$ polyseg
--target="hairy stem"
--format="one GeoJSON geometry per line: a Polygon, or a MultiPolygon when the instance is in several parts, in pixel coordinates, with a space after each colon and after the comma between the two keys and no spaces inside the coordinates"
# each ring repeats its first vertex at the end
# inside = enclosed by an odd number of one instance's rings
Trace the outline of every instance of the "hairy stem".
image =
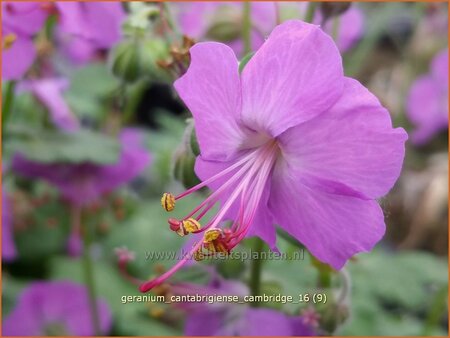
{"type": "Polygon", "coordinates": [[[242,32],[242,36],[244,47],[244,55],[245,55],[251,51],[251,26],[252,28],[251,20],[251,3],[250,1],[247,1],[243,2],[243,21],[242,32]]]}
{"type": "Polygon", "coordinates": [[[317,3],[313,1],[310,1],[308,5],[306,14],[305,15],[304,21],[309,22],[307,23],[312,23],[312,22],[314,18],[315,12],[317,7],[317,3]]]}

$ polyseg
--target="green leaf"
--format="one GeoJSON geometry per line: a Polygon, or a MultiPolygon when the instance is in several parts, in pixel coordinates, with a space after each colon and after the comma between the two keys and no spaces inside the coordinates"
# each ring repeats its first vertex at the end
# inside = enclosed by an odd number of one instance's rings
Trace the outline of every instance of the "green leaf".
{"type": "Polygon", "coordinates": [[[79,69],[71,74],[70,79],[70,87],[68,91],[78,93],[81,99],[82,99],[84,95],[91,97],[104,97],[113,93],[118,88],[119,84],[117,80],[109,71],[104,63],[93,63],[79,69]]]}
{"type": "Polygon", "coordinates": [[[54,130],[47,131],[41,130],[31,130],[23,126],[17,126],[9,129],[11,140],[8,145],[14,152],[19,152],[29,159],[40,162],[51,163],[59,162],[68,163],[81,163],[86,162],[102,164],[115,163],[119,159],[120,144],[116,139],[84,129],[71,133],[64,133],[54,130]]]}

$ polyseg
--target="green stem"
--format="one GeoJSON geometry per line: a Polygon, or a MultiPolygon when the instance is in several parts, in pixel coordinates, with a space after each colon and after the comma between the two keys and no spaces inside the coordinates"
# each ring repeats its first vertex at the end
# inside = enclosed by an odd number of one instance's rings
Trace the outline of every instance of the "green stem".
{"type": "Polygon", "coordinates": [[[10,117],[14,101],[15,91],[16,82],[15,81],[11,81],[6,84],[6,90],[3,103],[2,112],[2,130],[5,130],[6,126],[7,123],[10,117]]]}
{"type": "MultiPolygon", "coordinates": [[[[90,311],[91,316],[94,327],[94,334],[97,336],[101,335],[100,323],[98,307],[96,293],[94,276],[93,271],[93,266],[91,257],[90,252],[91,244],[91,240],[90,227],[84,226],[82,230],[83,236],[83,261],[84,277],[86,286],[88,290],[88,296],[90,311]]],[[[75,223],[71,225],[74,228],[81,226],[81,215],[82,209],[78,206],[73,206],[72,209],[73,216],[72,221],[75,223]]]]}
{"type": "Polygon", "coordinates": [[[309,23],[313,23],[312,22],[314,18],[315,12],[317,7],[317,3],[313,1],[310,1],[308,5],[306,14],[305,15],[304,21],[309,23]]]}
{"type": "Polygon", "coordinates": [[[340,18],[341,17],[337,16],[333,19],[332,28],[332,37],[336,44],[338,43],[339,34],[340,18]]]}
{"type": "Polygon", "coordinates": [[[242,36],[244,47],[244,55],[248,54],[251,50],[251,26],[252,28],[251,19],[251,3],[250,1],[247,1],[243,2],[243,21],[242,32],[242,36]]]}
{"type": "MultiPolygon", "coordinates": [[[[260,294],[261,288],[261,279],[262,265],[263,261],[262,261],[261,257],[258,257],[252,260],[250,280],[249,285],[252,296],[256,296],[260,294]]],[[[264,245],[263,241],[258,238],[255,238],[255,242],[253,251],[258,253],[258,256],[263,251],[264,245]]],[[[259,302],[253,302],[250,306],[257,307],[260,305],[259,302]]]]}

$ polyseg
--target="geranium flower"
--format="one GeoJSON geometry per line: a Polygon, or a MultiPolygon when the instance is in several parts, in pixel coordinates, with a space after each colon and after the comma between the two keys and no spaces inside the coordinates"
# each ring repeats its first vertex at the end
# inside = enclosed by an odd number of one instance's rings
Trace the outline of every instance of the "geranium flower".
{"type": "MultiPolygon", "coordinates": [[[[336,44],[341,52],[345,52],[349,50],[360,40],[364,33],[364,14],[362,10],[353,3],[349,9],[339,16],[339,20],[337,29],[336,44]]],[[[331,35],[333,34],[334,19],[329,19],[326,23],[323,28],[325,32],[331,35]]],[[[321,12],[317,11],[313,23],[319,24],[322,20],[321,12]]]]}
{"type": "MultiPolygon", "coordinates": [[[[217,2],[211,3],[193,2],[191,3],[179,3],[175,8],[180,26],[183,33],[198,40],[216,39],[221,37],[220,41],[227,43],[239,57],[243,52],[243,43],[241,39],[242,19],[242,2],[217,2]]],[[[266,37],[276,24],[278,14],[282,19],[286,16],[293,18],[303,18],[307,10],[307,2],[294,3],[284,2],[251,2],[251,11],[252,29],[251,34],[252,50],[257,50],[263,43],[266,37]]],[[[339,24],[336,44],[342,53],[348,50],[361,38],[364,31],[364,15],[360,8],[353,6],[339,17],[339,24]]],[[[329,20],[322,29],[329,34],[333,33],[333,20],[329,20]]],[[[320,24],[322,20],[321,12],[317,11],[313,23],[320,24]]]]}
{"type": "MultiPolygon", "coordinates": [[[[170,228],[180,235],[203,233],[203,237],[193,246],[192,253],[197,260],[217,252],[228,253],[246,236],[260,236],[271,248],[275,248],[277,224],[306,246],[315,257],[337,269],[341,268],[349,258],[359,252],[371,250],[384,234],[385,228],[383,213],[376,200],[388,192],[399,176],[404,156],[404,144],[408,136],[403,129],[392,127],[389,113],[372,94],[357,81],[343,75],[342,62],[337,48],[332,39],[317,26],[297,21],[288,21],[275,29],[239,75],[237,58],[229,47],[220,43],[199,43],[190,49],[192,61],[187,73],[175,82],[175,88],[192,113],[201,153],[196,162],[196,173],[203,182],[179,195],[163,194],[162,205],[168,211],[173,210],[176,202],[207,185],[215,192],[181,220],[169,219],[170,228]],[[203,218],[219,200],[222,208],[205,224],[200,225],[203,218]],[[227,218],[234,223],[225,229],[221,225],[227,218]]],[[[187,261],[187,256],[163,275],[142,285],[140,289],[145,292],[164,281],[187,261]]]]}
{"type": "MultiPolygon", "coordinates": [[[[302,315],[289,315],[282,312],[267,308],[253,308],[248,304],[229,302],[187,302],[177,301],[172,304],[177,308],[186,312],[186,318],[184,332],[186,336],[310,336],[317,335],[316,328],[310,325],[310,320],[302,315]]],[[[239,281],[226,280],[221,277],[213,270],[209,269],[210,281],[207,285],[203,285],[183,282],[162,285],[154,290],[157,295],[164,295],[169,301],[169,297],[200,296],[228,296],[239,297],[240,301],[250,294],[247,286],[239,281]]]]}
{"type": "MultiPolygon", "coordinates": [[[[225,42],[239,55],[243,54],[243,44],[241,37],[243,6],[242,2],[194,2],[190,3],[180,3],[175,6],[175,9],[181,29],[183,33],[198,40],[211,39],[215,39],[220,38],[221,41],[225,42]]],[[[251,2],[251,11],[252,27],[251,34],[252,50],[258,49],[262,44],[266,36],[276,24],[276,11],[275,4],[271,2],[251,2]]]]}
{"type": "MultiPolygon", "coordinates": [[[[23,290],[14,309],[3,321],[2,334],[6,336],[46,336],[50,335],[61,336],[73,335],[74,336],[91,336],[95,334],[90,311],[87,289],[80,285],[67,281],[56,281],[52,282],[33,282],[23,290]]],[[[112,322],[111,312],[106,302],[102,300],[98,300],[98,308],[101,333],[106,335],[110,330],[112,322]]]]}
{"type": "Polygon", "coordinates": [[[54,125],[62,130],[69,131],[76,131],[79,127],[79,123],[77,119],[66,102],[63,96],[63,92],[68,88],[69,84],[67,80],[62,78],[47,78],[30,81],[23,86],[26,90],[31,90],[34,95],[46,106],[50,114],[51,119],[54,125]]]}
{"type": "MultiPolygon", "coordinates": [[[[109,164],[96,164],[88,162],[76,164],[64,163],[41,163],[30,160],[18,154],[14,157],[12,166],[16,173],[31,178],[40,178],[55,186],[72,207],[79,209],[96,201],[103,195],[111,192],[134,179],[149,165],[151,158],[150,154],[141,144],[141,135],[137,130],[125,129],[120,136],[122,147],[120,157],[117,163],[109,164]]],[[[77,256],[81,253],[83,247],[80,235],[80,214],[72,209],[72,229],[67,244],[67,248],[70,255],[77,256]]]]}
{"type": "MultiPolygon", "coordinates": [[[[295,316],[289,315],[277,310],[266,308],[254,308],[249,306],[249,304],[224,303],[211,304],[207,303],[189,304],[185,304],[188,315],[185,322],[184,335],[189,336],[305,336],[313,336],[317,335],[314,328],[305,322],[305,318],[299,315],[295,316]]],[[[242,297],[249,295],[249,290],[245,285],[239,282],[226,280],[216,275],[207,286],[201,286],[193,284],[185,283],[176,284],[168,290],[174,294],[201,295],[220,295],[227,296],[232,295],[242,297]]]]}
{"type": "Polygon", "coordinates": [[[94,202],[104,194],[108,193],[129,182],[142,172],[149,164],[151,158],[149,152],[141,146],[141,136],[137,130],[129,129],[124,129],[120,136],[122,147],[121,155],[117,163],[111,164],[105,164],[83,163],[78,164],[62,163],[42,163],[29,160],[19,154],[14,157],[12,167],[15,172],[21,175],[32,178],[40,178],[48,182],[58,188],[63,197],[73,204],[79,206],[84,206],[94,202]]]}
{"type": "Polygon", "coordinates": [[[412,140],[416,145],[421,145],[427,142],[437,133],[448,128],[448,51],[445,49],[436,55],[432,61],[431,68],[429,73],[420,77],[413,83],[408,96],[406,105],[408,118],[412,121],[416,128],[412,135],[412,140]]]}
{"type": "Polygon", "coordinates": [[[126,14],[121,3],[115,2],[91,2],[87,3],[79,2],[56,2],[56,6],[59,12],[60,18],[60,26],[58,38],[62,45],[62,49],[71,57],[74,62],[82,63],[91,60],[97,51],[110,48],[120,40],[121,36],[121,26],[126,14]]]}
{"type": "Polygon", "coordinates": [[[7,193],[2,189],[2,260],[7,261],[11,261],[15,259],[17,255],[17,253],[13,237],[13,226],[11,217],[12,215],[10,207],[10,202],[7,193]]]}
{"type": "Polygon", "coordinates": [[[42,28],[48,14],[43,8],[43,4],[36,2],[5,2],[1,4],[2,8],[2,78],[5,80],[16,80],[20,79],[33,63],[36,56],[36,50],[33,43],[32,37],[42,28]]]}

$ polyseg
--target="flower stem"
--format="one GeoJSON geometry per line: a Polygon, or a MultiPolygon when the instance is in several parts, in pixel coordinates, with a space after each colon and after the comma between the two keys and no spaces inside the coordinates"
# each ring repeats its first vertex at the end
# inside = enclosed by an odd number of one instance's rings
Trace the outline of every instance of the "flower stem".
{"type": "Polygon", "coordinates": [[[15,89],[16,82],[15,81],[11,81],[6,84],[6,91],[3,104],[2,111],[2,130],[5,130],[6,126],[7,123],[11,114],[13,103],[14,103],[15,89]]]}
{"type": "Polygon", "coordinates": [[[341,17],[337,16],[333,19],[332,28],[332,37],[336,44],[338,43],[339,34],[340,18],[341,17]]]}
{"type": "MultiPolygon", "coordinates": [[[[94,328],[94,334],[98,336],[101,335],[99,314],[95,287],[95,283],[93,271],[93,266],[91,257],[90,253],[91,243],[91,236],[89,227],[84,226],[82,233],[83,233],[83,261],[84,277],[86,286],[88,290],[89,305],[92,321],[94,328]]],[[[78,224],[72,224],[73,227],[80,227],[81,221],[81,215],[82,209],[78,206],[73,206],[73,216],[72,221],[78,224]]]]}
{"type": "Polygon", "coordinates": [[[305,22],[312,23],[312,22],[314,18],[315,12],[317,7],[317,3],[314,1],[310,1],[308,5],[306,14],[304,20],[305,22]]]}
{"type": "Polygon", "coordinates": [[[249,1],[244,1],[243,4],[243,21],[242,32],[242,36],[244,47],[244,55],[248,54],[251,50],[251,2],[249,1]]]}
{"type": "MultiPolygon", "coordinates": [[[[260,294],[261,286],[262,258],[258,257],[252,260],[250,280],[249,285],[252,296],[256,296],[260,294]]],[[[258,238],[255,238],[254,248],[253,251],[258,253],[258,256],[263,250],[264,244],[262,240],[258,238]]],[[[256,308],[260,306],[259,302],[254,302],[250,305],[256,308]]]]}

